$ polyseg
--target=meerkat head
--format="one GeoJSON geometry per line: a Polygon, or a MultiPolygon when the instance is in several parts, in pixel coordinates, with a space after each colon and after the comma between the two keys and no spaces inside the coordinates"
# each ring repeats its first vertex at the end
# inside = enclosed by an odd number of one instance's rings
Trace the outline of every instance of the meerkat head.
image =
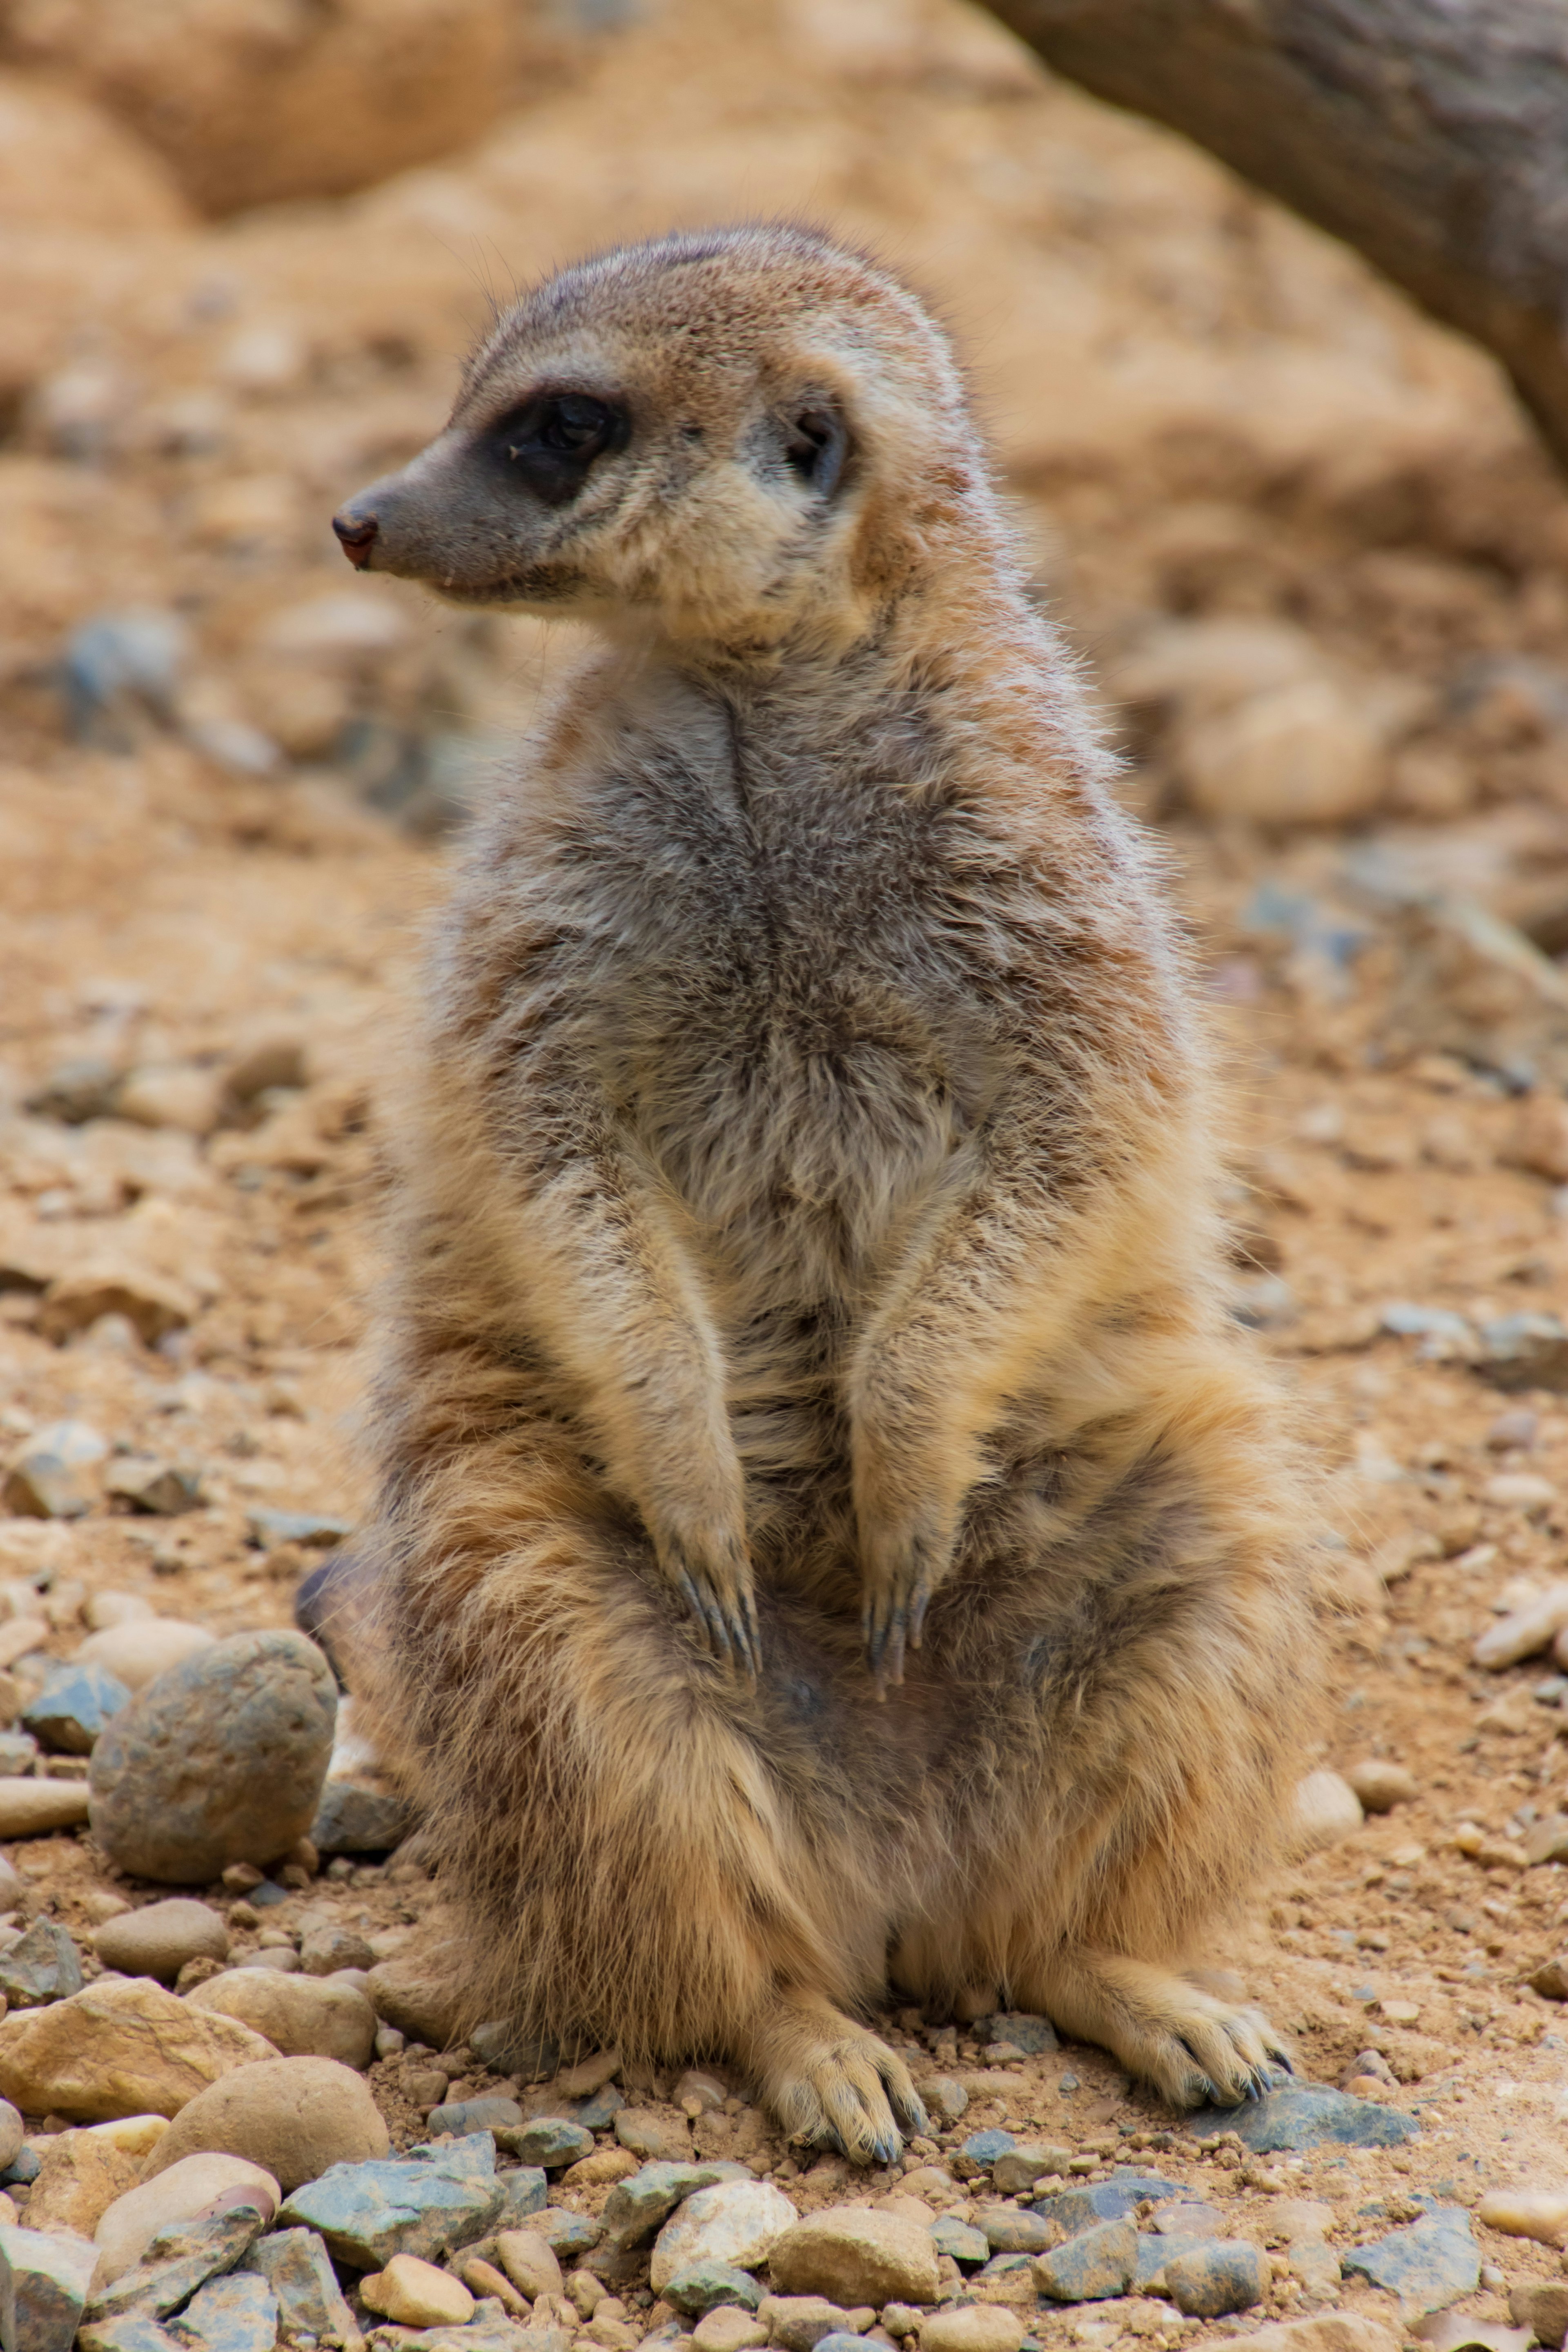
{"type": "Polygon", "coordinates": [[[670,635],[772,642],[798,628],[858,626],[948,535],[956,510],[986,493],[960,380],[945,341],[913,297],[876,267],[805,230],[768,226],[664,239],[601,256],[549,279],[503,318],[469,361],[451,422],[410,465],[350,499],[333,526],[353,564],[417,579],[457,603],[635,621],[670,635]]]}

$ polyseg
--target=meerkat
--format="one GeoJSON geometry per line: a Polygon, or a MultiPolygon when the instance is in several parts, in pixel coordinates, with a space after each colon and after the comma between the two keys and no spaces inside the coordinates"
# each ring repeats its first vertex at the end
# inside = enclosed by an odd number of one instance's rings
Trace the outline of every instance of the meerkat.
{"type": "Polygon", "coordinates": [[[795,2135],[887,2161],[924,2119],[906,2063],[863,2021],[890,1988],[936,2018],[1023,2008],[1110,2052],[1175,2105],[1239,2102],[1289,2058],[1263,2015],[1202,1985],[1205,1938],[1258,1886],[1287,1816],[1317,1641],[1277,1402],[1229,1319],[1205,1027],[1154,856],[1121,811],[1075,665],[1031,601],[948,343],[914,296],[875,262],[788,225],[666,237],[563,268],[502,317],[468,362],[451,423],[413,463],[351,499],[333,525],[355,567],[415,579],[463,606],[586,619],[600,632],[477,823],[428,961],[414,1097],[401,1120],[376,1406],[381,1499],[350,1620],[349,1678],[423,1807],[466,1919],[468,2010],[658,2062],[728,2062],[795,2135]]]}

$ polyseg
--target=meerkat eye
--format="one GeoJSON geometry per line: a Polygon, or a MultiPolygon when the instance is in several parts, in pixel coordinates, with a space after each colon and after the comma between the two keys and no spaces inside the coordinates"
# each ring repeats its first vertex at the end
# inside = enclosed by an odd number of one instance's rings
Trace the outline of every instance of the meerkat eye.
{"type": "Polygon", "coordinates": [[[837,406],[826,404],[800,409],[790,421],[785,439],[785,459],[791,469],[822,497],[831,498],[841,478],[849,449],[849,434],[846,420],[837,406]]]}
{"type": "Polygon", "coordinates": [[[510,473],[549,506],[563,504],[578,493],[593,463],[603,455],[624,447],[629,436],[629,417],[622,404],[586,394],[563,393],[535,395],[493,427],[492,445],[510,473]]]}

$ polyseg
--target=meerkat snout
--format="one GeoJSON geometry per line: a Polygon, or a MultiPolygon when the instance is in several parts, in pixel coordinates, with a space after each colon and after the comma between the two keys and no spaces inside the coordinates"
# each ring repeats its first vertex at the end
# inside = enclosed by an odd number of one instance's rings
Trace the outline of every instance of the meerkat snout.
{"type": "Polygon", "coordinates": [[[606,257],[565,275],[506,315],[473,359],[449,425],[409,466],[353,497],[333,522],[351,563],[416,578],[455,602],[635,620],[669,634],[776,642],[801,625],[837,625],[866,605],[868,576],[888,585],[890,514],[918,515],[909,485],[957,479],[971,461],[956,373],[895,292],[878,289],[879,319],[867,318],[867,280],[813,239],[758,238],[754,268],[736,271],[734,236],[721,253],[683,239],[606,257]]]}

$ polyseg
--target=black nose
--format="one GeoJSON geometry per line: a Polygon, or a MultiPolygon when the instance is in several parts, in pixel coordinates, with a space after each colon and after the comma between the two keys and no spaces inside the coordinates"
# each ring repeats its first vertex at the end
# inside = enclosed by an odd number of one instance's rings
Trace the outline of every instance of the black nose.
{"type": "Polygon", "coordinates": [[[351,509],[345,509],[333,518],[332,527],[342,544],[348,559],[356,569],[364,569],[369,562],[372,549],[378,533],[378,524],[374,519],[356,516],[351,509]]]}

